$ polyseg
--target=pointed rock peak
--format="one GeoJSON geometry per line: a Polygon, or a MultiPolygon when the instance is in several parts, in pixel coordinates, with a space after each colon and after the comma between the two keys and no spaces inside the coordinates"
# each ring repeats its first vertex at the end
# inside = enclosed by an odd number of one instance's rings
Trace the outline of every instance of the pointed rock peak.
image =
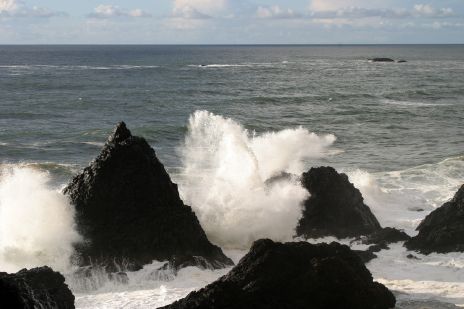
{"type": "Polygon", "coordinates": [[[110,135],[108,139],[108,143],[111,143],[118,144],[122,142],[128,138],[132,136],[132,135],[129,129],[127,129],[126,124],[122,121],[118,123],[114,129],[112,134],[110,135]]]}

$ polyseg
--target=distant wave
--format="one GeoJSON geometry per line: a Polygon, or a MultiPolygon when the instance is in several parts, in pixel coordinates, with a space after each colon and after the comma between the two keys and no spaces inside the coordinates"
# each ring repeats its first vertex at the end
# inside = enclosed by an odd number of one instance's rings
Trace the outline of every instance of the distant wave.
{"type": "Polygon", "coordinates": [[[117,65],[101,66],[79,65],[0,65],[0,68],[9,69],[33,70],[36,69],[44,69],[67,70],[128,70],[143,69],[147,69],[160,68],[156,65],[117,65]]]}
{"type": "Polygon", "coordinates": [[[407,107],[423,107],[442,106],[448,106],[451,104],[441,103],[431,103],[421,102],[407,101],[403,101],[391,100],[387,99],[387,100],[382,101],[386,104],[402,106],[407,107]]]}
{"type": "Polygon", "coordinates": [[[209,68],[224,68],[245,67],[274,67],[280,65],[289,63],[284,61],[285,62],[267,63],[248,63],[228,64],[194,64],[188,65],[188,67],[209,68]]]}

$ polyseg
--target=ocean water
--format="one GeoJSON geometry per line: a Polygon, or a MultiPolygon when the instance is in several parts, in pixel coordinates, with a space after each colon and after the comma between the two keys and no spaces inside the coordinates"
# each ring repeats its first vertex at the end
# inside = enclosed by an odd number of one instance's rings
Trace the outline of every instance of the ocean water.
{"type": "MultiPolygon", "coordinates": [[[[382,225],[400,228],[413,235],[418,224],[428,213],[449,199],[464,182],[464,45],[389,46],[0,46],[0,270],[10,271],[47,264],[67,274],[67,280],[77,297],[77,308],[153,308],[167,304],[215,280],[229,270],[214,271],[186,268],[177,275],[153,273],[161,261],[156,261],[139,272],[129,273],[129,285],[108,281],[99,273],[84,283],[71,275],[73,267],[67,259],[72,253],[72,243],[80,239],[73,222],[74,211],[60,191],[70,178],[96,156],[116,122],[124,120],[133,133],[146,138],[179,186],[184,201],[193,207],[210,240],[219,245],[237,262],[254,240],[264,237],[290,242],[301,211],[300,204],[308,194],[293,180],[268,185],[265,180],[283,171],[299,174],[312,166],[331,165],[349,175],[382,225]],[[407,63],[374,63],[367,60],[374,57],[405,59],[407,63]]],[[[464,253],[417,255],[421,260],[410,260],[401,243],[379,253],[379,258],[367,264],[376,279],[395,291],[399,301],[398,308],[452,308],[456,305],[464,306],[464,253]]]]}

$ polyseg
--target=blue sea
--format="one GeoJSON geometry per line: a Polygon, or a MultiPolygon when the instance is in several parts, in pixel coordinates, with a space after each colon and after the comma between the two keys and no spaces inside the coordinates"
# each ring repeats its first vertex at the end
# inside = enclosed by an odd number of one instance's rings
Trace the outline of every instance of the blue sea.
{"type": "MultiPolygon", "coordinates": [[[[73,229],[72,209],[62,209],[67,202],[60,191],[71,177],[96,157],[115,124],[123,120],[133,134],[145,137],[178,185],[184,201],[194,209],[209,238],[237,261],[254,239],[265,237],[285,241],[290,240],[301,211],[300,205],[306,194],[295,184],[269,190],[263,188],[265,180],[283,171],[301,173],[313,166],[330,165],[345,173],[359,189],[382,225],[400,228],[413,235],[418,224],[428,213],[448,200],[464,182],[464,45],[415,45],[245,46],[39,45],[0,46],[0,245],[0,269],[11,271],[47,263],[64,272],[71,267],[58,258],[70,253],[69,243],[78,237],[73,229]],[[374,57],[386,57],[407,62],[371,62],[374,57]],[[64,235],[62,245],[50,249],[58,234],[64,235]],[[66,227],[50,228],[57,219],[67,223],[66,227]],[[15,219],[31,223],[19,224],[15,219]],[[51,212],[61,214],[51,218],[51,212]]],[[[421,260],[413,261],[406,258],[407,251],[399,244],[380,252],[378,258],[367,265],[376,279],[396,292],[400,308],[454,308],[455,304],[464,306],[464,255],[459,253],[423,256],[417,254],[421,260]]],[[[227,271],[210,271],[188,268],[166,282],[146,275],[157,266],[156,261],[150,268],[131,274],[129,286],[110,282],[81,283],[70,275],[66,278],[76,295],[77,308],[151,308],[169,303],[214,280],[227,271]]]]}

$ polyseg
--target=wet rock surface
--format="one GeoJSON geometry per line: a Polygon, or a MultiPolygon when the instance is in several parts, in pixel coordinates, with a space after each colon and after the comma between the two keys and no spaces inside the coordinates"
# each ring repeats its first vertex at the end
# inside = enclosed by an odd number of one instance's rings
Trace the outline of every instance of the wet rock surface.
{"type": "Polygon", "coordinates": [[[221,249],[209,242],[195,214],[190,207],[184,204],[179,196],[177,185],[173,183],[161,162],[157,158],[155,152],[143,138],[132,135],[122,121],[116,127],[98,156],[93,162],[74,178],[64,191],[70,198],[76,210],[76,219],[79,231],[87,241],[76,245],[76,259],[79,265],[92,265],[105,268],[109,272],[116,272],[139,269],[155,260],[167,260],[177,267],[189,266],[201,261],[201,266],[216,268],[233,265],[232,261],[224,255],[221,249]]]}
{"type": "Polygon", "coordinates": [[[74,303],[75,298],[65,282],[65,278],[58,272],[54,272],[51,268],[44,266],[45,267],[36,268],[28,270],[24,269],[14,274],[0,273],[0,308],[11,309],[31,309],[35,308],[48,309],[55,308],[70,309],[75,308],[74,303]]]}
{"type": "Polygon", "coordinates": [[[409,250],[415,250],[425,254],[429,254],[433,252],[441,253],[456,252],[464,252],[464,184],[457,192],[452,199],[433,211],[421,222],[417,228],[419,234],[406,242],[405,245],[409,250]]]}
{"type": "Polygon", "coordinates": [[[341,238],[355,237],[372,233],[381,230],[380,224],[367,205],[364,204],[362,195],[359,190],[350,183],[346,174],[339,173],[331,167],[318,167],[311,169],[302,175],[302,184],[309,192],[311,196],[304,202],[303,211],[303,215],[299,222],[296,230],[297,236],[301,236],[307,238],[317,238],[327,236],[333,236],[341,238]]]}
{"type": "Polygon", "coordinates": [[[163,308],[167,309],[224,308],[252,308],[256,309],[265,308],[311,308],[352,309],[356,308],[373,309],[393,308],[395,304],[395,297],[386,287],[373,281],[372,276],[358,256],[348,247],[337,243],[312,245],[306,242],[278,243],[266,239],[256,241],[250,250],[228,274],[202,289],[191,293],[186,297],[163,308]]]}

